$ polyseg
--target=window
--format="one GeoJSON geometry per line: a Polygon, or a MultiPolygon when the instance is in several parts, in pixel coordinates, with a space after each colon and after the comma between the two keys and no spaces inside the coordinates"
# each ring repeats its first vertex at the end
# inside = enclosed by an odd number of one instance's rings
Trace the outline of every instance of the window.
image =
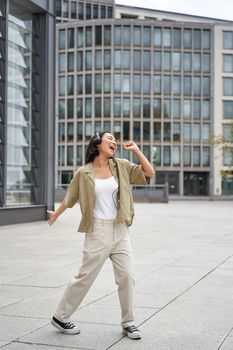
{"type": "Polygon", "coordinates": [[[185,123],[184,124],[183,128],[184,132],[184,142],[190,143],[191,141],[191,124],[185,123]]]}
{"type": "Polygon", "coordinates": [[[137,26],[135,26],[133,30],[133,40],[134,46],[141,46],[141,27],[137,26]]]}
{"type": "Polygon", "coordinates": [[[58,139],[60,143],[61,142],[65,141],[65,123],[63,122],[61,123],[59,123],[58,135],[58,139]]]}
{"type": "Polygon", "coordinates": [[[130,26],[123,26],[123,45],[129,46],[130,44],[130,26]]]}
{"type": "Polygon", "coordinates": [[[183,68],[185,72],[191,72],[192,66],[192,57],[190,53],[184,53],[183,60],[183,68]]]}
{"type": "Polygon", "coordinates": [[[77,124],[77,141],[82,141],[83,135],[83,124],[79,122],[77,124]]]}
{"type": "Polygon", "coordinates": [[[133,79],[133,92],[139,94],[141,93],[141,75],[137,74],[134,74],[133,79]]]}
{"type": "Polygon", "coordinates": [[[192,47],[192,31],[189,29],[184,29],[184,39],[183,37],[184,42],[183,45],[184,43],[184,48],[189,49],[192,47]]]}
{"type": "Polygon", "coordinates": [[[97,19],[98,17],[98,4],[93,4],[93,19],[97,19]]]}
{"type": "Polygon", "coordinates": [[[86,47],[92,46],[92,28],[90,27],[86,27],[86,47]]]}
{"type": "Polygon", "coordinates": [[[233,55],[223,55],[223,68],[224,72],[228,72],[232,73],[233,71],[233,55]]]}
{"type": "Polygon", "coordinates": [[[196,166],[200,166],[200,147],[194,146],[193,149],[193,165],[196,166]]]}
{"type": "Polygon", "coordinates": [[[162,33],[160,28],[154,28],[154,46],[159,46],[159,48],[162,44],[162,33]]]}
{"type": "Polygon", "coordinates": [[[200,96],[201,94],[201,78],[199,77],[194,77],[193,80],[193,90],[194,96],[200,96]]]}
{"type": "Polygon", "coordinates": [[[163,104],[163,112],[164,118],[171,118],[171,100],[169,99],[164,99],[163,104]]]}
{"type": "Polygon", "coordinates": [[[193,103],[193,115],[194,119],[201,119],[201,101],[199,100],[194,100],[193,103]]]}
{"type": "Polygon", "coordinates": [[[123,74],[123,84],[122,89],[124,93],[129,93],[130,91],[130,75],[128,74],[123,74]]]}
{"type": "Polygon", "coordinates": [[[161,94],[161,75],[155,75],[154,78],[154,93],[157,94],[161,94]]]}
{"type": "Polygon", "coordinates": [[[233,119],[233,101],[223,101],[223,107],[224,119],[233,119]]]}
{"type": "Polygon", "coordinates": [[[147,118],[149,119],[150,117],[150,99],[145,99],[144,97],[143,102],[143,117],[144,119],[147,118]]]}
{"type": "Polygon", "coordinates": [[[199,29],[195,29],[194,32],[194,49],[201,49],[201,30],[199,29]]]}
{"type": "Polygon", "coordinates": [[[173,123],[173,142],[180,142],[180,123],[173,123]]]}
{"type": "Polygon", "coordinates": [[[91,19],[92,15],[91,10],[91,5],[92,4],[88,3],[86,5],[86,19],[91,19]]]}
{"type": "Polygon", "coordinates": [[[210,125],[208,124],[203,124],[202,127],[202,141],[205,142],[209,142],[210,134],[210,125]]]}
{"type": "Polygon", "coordinates": [[[134,98],[133,101],[133,117],[136,118],[140,118],[141,114],[141,102],[140,98],[134,98]]]}
{"type": "Polygon", "coordinates": [[[105,5],[101,5],[101,18],[106,18],[106,6],[105,5]]]}
{"type": "Polygon", "coordinates": [[[67,102],[67,118],[74,118],[74,99],[68,99],[67,102]]]}
{"type": "Polygon", "coordinates": [[[128,50],[124,50],[123,53],[123,68],[126,69],[130,69],[130,51],[128,50]]]}
{"type": "Polygon", "coordinates": [[[174,95],[180,95],[181,91],[181,84],[180,77],[178,76],[174,76],[173,79],[172,87],[172,91],[174,95]]]}
{"type": "Polygon", "coordinates": [[[72,28],[70,29],[68,29],[68,33],[67,44],[68,48],[74,48],[74,29],[72,28]]]}
{"type": "Polygon", "coordinates": [[[65,49],[65,30],[60,30],[59,33],[59,49],[65,49]]]}
{"type": "Polygon", "coordinates": [[[95,98],[95,118],[100,118],[101,116],[101,98],[95,98]]]}
{"type": "Polygon", "coordinates": [[[166,141],[170,142],[171,140],[171,124],[167,122],[165,122],[164,125],[163,130],[164,128],[163,133],[163,139],[166,143],[166,141]]]}
{"type": "Polygon", "coordinates": [[[162,66],[161,57],[161,53],[160,51],[156,52],[158,51],[154,52],[154,70],[156,71],[160,71],[162,66]]]}
{"type": "Polygon", "coordinates": [[[151,45],[151,28],[149,27],[144,27],[143,34],[143,45],[148,47],[149,46],[151,45]]]}
{"type": "Polygon", "coordinates": [[[82,155],[83,151],[82,153],[83,146],[81,145],[77,145],[77,165],[80,165],[80,167],[83,163],[83,157],[82,155]]]}
{"type": "Polygon", "coordinates": [[[84,18],[84,4],[80,2],[78,4],[78,19],[83,20],[84,18]]]}
{"type": "Polygon", "coordinates": [[[233,49],[233,31],[223,31],[223,48],[226,49],[233,49]]]}
{"type": "Polygon", "coordinates": [[[202,113],[203,119],[210,119],[210,101],[208,100],[204,100],[202,104],[202,113]]]}
{"type": "Polygon", "coordinates": [[[150,51],[144,51],[143,56],[143,66],[144,70],[150,70],[151,68],[151,62],[150,51]]]}
{"type": "Polygon", "coordinates": [[[195,53],[193,57],[193,66],[194,72],[200,72],[201,70],[201,55],[196,53],[195,53]]]}
{"type": "Polygon", "coordinates": [[[82,118],[83,116],[83,100],[81,99],[77,99],[77,118],[82,118]]]}
{"type": "Polygon", "coordinates": [[[85,117],[87,118],[91,118],[92,112],[92,99],[90,98],[86,98],[85,101],[85,117]]]}
{"type": "Polygon", "coordinates": [[[124,121],[123,124],[123,139],[125,140],[129,140],[130,138],[130,128],[129,123],[128,121],[124,121]]]}
{"type": "Polygon", "coordinates": [[[73,142],[74,138],[74,130],[73,123],[67,123],[67,142],[73,142]]]}
{"type": "Polygon", "coordinates": [[[68,52],[68,72],[74,71],[74,53],[72,52],[68,52]]]}
{"type": "Polygon", "coordinates": [[[145,141],[149,141],[150,139],[150,123],[148,122],[143,122],[143,140],[145,141]]]}
{"type": "Polygon", "coordinates": [[[190,166],[191,164],[191,147],[189,146],[185,146],[184,149],[184,166],[190,166]]]}
{"type": "Polygon", "coordinates": [[[192,138],[193,142],[200,142],[200,124],[194,124],[192,127],[192,138]]]}
{"type": "Polygon", "coordinates": [[[203,80],[203,96],[209,96],[210,94],[210,78],[208,77],[204,77],[203,80]]]}
{"type": "Polygon", "coordinates": [[[59,100],[58,103],[58,115],[59,119],[64,119],[65,117],[65,100],[61,99],[63,100],[59,100]]]}
{"type": "Polygon", "coordinates": [[[186,96],[190,96],[191,94],[191,90],[192,86],[191,81],[191,77],[189,76],[185,76],[183,82],[183,94],[186,96]]]}
{"type": "Polygon", "coordinates": [[[164,28],[163,33],[163,46],[166,47],[171,47],[171,29],[164,28]]]}
{"type": "Polygon", "coordinates": [[[154,99],[154,109],[153,107],[154,118],[156,118],[161,119],[161,100],[159,99],[154,99]]]}
{"type": "Polygon", "coordinates": [[[173,52],[172,55],[172,67],[173,71],[179,72],[180,70],[180,53],[178,52],[173,52]]]}
{"type": "Polygon", "coordinates": [[[111,65],[111,51],[109,50],[104,50],[104,69],[110,69],[111,65]]]}
{"type": "Polygon", "coordinates": [[[95,55],[95,68],[97,69],[101,69],[102,67],[102,58],[103,54],[102,51],[98,50],[96,50],[95,55]]]}
{"type": "Polygon", "coordinates": [[[121,74],[114,74],[114,92],[116,93],[120,93],[121,91],[121,74]]]}
{"type": "Polygon", "coordinates": [[[171,53],[169,52],[164,52],[164,58],[163,67],[165,71],[170,71],[171,69],[171,53]]]}
{"type": "Polygon", "coordinates": [[[95,93],[101,93],[102,89],[102,85],[101,74],[95,74],[95,93]]]}
{"type": "Polygon", "coordinates": [[[114,31],[114,39],[115,45],[121,45],[121,26],[115,26],[114,31]]]}
{"type": "Polygon", "coordinates": [[[110,98],[104,98],[104,118],[110,118],[110,98]]]}
{"type": "Polygon", "coordinates": [[[140,126],[140,122],[134,122],[133,125],[133,137],[135,141],[139,141],[140,143],[140,131],[141,127],[140,126]]]}
{"type": "Polygon", "coordinates": [[[172,105],[172,114],[174,119],[180,119],[180,113],[181,115],[180,106],[180,100],[178,99],[174,99],[172,105]]]}
{"type": "Polygon", "coordinates": [[[154,122],[154,140],[157,141],[161,141],[161,123],[159,122],[154,122]]]}
{"type": "Polygon", "coordinates": [[[77,69],[78,71],[82,71],[83,69],[83,52],[77,52],[77,69]]]}
{"type": "Polygon", "coordinates": [[[111,43],[111,27],[109,26],[104,26],[104,45],[110,45],[111,43]]]}
{"type": "Polygon", "coordinates": [[[100,26],[96,26],[95,31],[95,44],[98,45],[102,45],[102,27],[100,26]]]}
{"type": "Polygon", "coordinates": [[[210,72],[210,54],[203,54],[203,64],[202,68],[203,72],[207,73],[210,72]]]}
{"type": "Polygon", "coordinates": [[[169,76],[164,76],[163,81],[163,93],[166,95],[170,95],[171,93],[171,77],[169,76]]]}
{"type": "Polygon", "coordinates": [[[233,78],[223,78],[223,94],[227,96],[233,96],[233,78]]]}
{"type": "Polygon", "coordinates": [[[150,77],[150,75],[144,75],[143,78],[143,93],[146,94],[150,94],[151,90],[150,77]]]}
{"type": "Polygon", "coordinates": [[[76,17],[76,11],[77,13],[76,6],[76,2],[72,1],[71,4],[71,18],[75,19],[76,17]]]}
{"type": "Polygon", "coordinates": [[[113,7],[112,6],[108,6],[107,9],[107,18],[113,18],[113,7]]]}
{"type": "Polygon", "coordinates": [[[123,101],[123,117],[125,118],[129,118],[130,116],[130,99],[128,98],[124,98],[123,101]]]}
{"type": "Polygon", "coordinates": [[[85,60],[86,70],[92,70],[92,51],[86,51],[86,58],[85,60]]]}
{"type": "Polygon", "coordinates": [[[233,148],[229,149],[223,149],[223,165],[226,166],[232,166],[233,164],[233,148]]]}
{"type": "Polygon", "coordinates": [[[58,165],[61,166],[65,165],[65,147],[63,146],[59,146],[58,149],[58,165]]]}
{"type": "Polygon", "coordinates": [[[74,165],[73,150],[73,146],[67,146],[67,163],[68,167],[70,164],[70,166],[74,165]]]}
{"type": "Polygon", "coordinates": [[[74,76],[68,76],[67,79],[67,94],[69,95],[73,95],[74,93],[74,76]]]}
{"type": "Polygon", "coordinates": [[[65,95],[65,77],[59,77],[59,93],[60,97],[61,95],[65,95]]]}
{"type": "Polygon", "coordinates": [[[134,70],[141,70],[141,51],[136,51],[135,49],[134,54],[133,60],[134,64],[134,70]]]}
{"type": "Polygon", "coordinates": [[[170,164],[170,160],[171,162],[170,157],[171,159],[170,154],[170,146],[164,146],[163,149],[163,165],[166,166],[166,165],[169,166],[170,164]]]}
{"type": "Polygon", "coordinates": [[[191,100],[184,100],[183,111],[184,120],[185,119],[190,119],[191,117],[191,100]]]}
{"type": "Polygon", "coordinates": [[[63,72],[66,70],[66,66],[65,62],[66,64],[65,57],[66,59],[65,55],[66,57],[65,53],[60,53],[59,55],[59,59],[58,66],[59,72],[63,72]]]}
{"type": "Polygon", "coordinates": [[[83,47],[83,28],[78,28],[77,33],[77,47],[83,47]]]}
{"type": "Polygon", "coordinates": [[[173,30],[173,48],[180,48],[181,46],[181,30],[177,28],[176,28],[174,29],[173,30]]]}
{"type": "Polygon", "coordinates": [[[180,147],[178,146],[174,146],[172,149],[172,162],[174,166],[179,166],[180,164],[180,147]]]}
{"type": "Polygon", "coordinates": [[[203,162],[202,160],[203,166],[209,166],[210,164],[210,148],[208,147],[203,147],[203,162]]]}
{"type": "Polygon", "coordinates": [[[92,92],[92,76],[91,74],[87,74],[85,78],[85,93],[87,94],[91,94],[92,92]]]}
{"type": "Polygon", "coordinates": [[[211,38],[210,35],[210,30],[203,30],[203,49],[210,49],[211,38]]]}
{"type": "Polygon", "coordinates": [[[233,142],[233,125],[231,124],[224,124],[223,127],[223,131],[224,141],[229,142],[233,142]]]}
{"type": "Polygon", "coordinates": [[[104,74],[104,92],[106,93],[110,93],[111,87],[111,83],[110,74],[104,74]]]}

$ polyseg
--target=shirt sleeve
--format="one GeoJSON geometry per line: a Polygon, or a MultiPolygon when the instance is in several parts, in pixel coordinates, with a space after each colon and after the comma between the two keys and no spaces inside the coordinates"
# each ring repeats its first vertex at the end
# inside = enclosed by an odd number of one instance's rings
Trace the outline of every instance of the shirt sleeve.
{"type": "Polygon", "coordinates": [[[143,185],[147,184],[146,178],[141,166],[134,163],[128,161],[128,169],[130,177],[130,183],[132,184],[143,185]]]}
{"type": "Polygon", "coordinates": [[[69,208],[73,207],[78,200],[79,198],[79,178],[80,176],[79,171],[77,171],[74,176],[69,185],[65,196],[65,205],[68,209],[69,208]]]}

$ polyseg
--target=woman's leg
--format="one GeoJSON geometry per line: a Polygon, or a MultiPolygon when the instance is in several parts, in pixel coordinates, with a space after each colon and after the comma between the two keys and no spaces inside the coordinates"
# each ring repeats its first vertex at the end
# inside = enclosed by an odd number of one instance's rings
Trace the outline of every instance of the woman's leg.
{"type": "Polygon", "coordinates": [[[78,308],[85,296],[91,286],[96,278],[104,263],[108,257],[110,253],[111,249],[111,245],[108,238],[110,236],[107,231],[102,222],[99,221],[94,224],[94,233],[87,233],[85,237],[83,256],[83,262],[78,275],[74,277],[68,285],[66,290],[63,296],[55,313],[55,317],[59,320],[63,322],[67,322],[72,314],[78,308]]]}
{"type": "Polygon", "coordinates": [[[132,252],[130,240],[128,230],[128,228],[125,224],[121,223],[115,225],[114,233],[115,239],[115,243],[111,252],[110,258],[112,262],[115,276],[115,281],[118,286],[118,292],[122,313],[122,326],[126,327],[130,326],[134,324],[133,307],[133,298],[134,280],[133,271],[132,252]]]}

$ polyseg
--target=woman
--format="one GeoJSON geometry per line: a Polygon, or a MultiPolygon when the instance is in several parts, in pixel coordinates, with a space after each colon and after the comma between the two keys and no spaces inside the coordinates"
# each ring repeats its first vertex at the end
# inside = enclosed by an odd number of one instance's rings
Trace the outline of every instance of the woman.
{"type": "Polygon", "coordinates": [[[111,259],[113,266],[116,284],[118,285],[118,292],[122,313],[122,331],[131,339],[141,339],[141,334],[134,324],[132,305],[134,283],[132,269],[132,256],[128,228],[132,223],[134,213],[133,202],[130,184],[146,184],[146,176],[152,176],[154,171],[152,166],[133,141],[124,142],[123,148],[133,152],[139,161],[140,165],[132,163],[125,159],[113,159],[117,148],[116,141],[112,133],[104,132],[95,134],[90,140],[86,154],[86,164],[79,169],[74,176],[68,188],[65,198],[56,211],[48,211],[49,217],[49,225],[53,224],[56,220],[66,209],[71,207],[79,200],[82,216],[78,231],[86,233],[84,243],[83,260],[79,273],[69,284],[51,322],[61,333],[76,334],[80,332],[77,326],[68,320],[79,306],[94,281],[107,258],[111,259]]]}

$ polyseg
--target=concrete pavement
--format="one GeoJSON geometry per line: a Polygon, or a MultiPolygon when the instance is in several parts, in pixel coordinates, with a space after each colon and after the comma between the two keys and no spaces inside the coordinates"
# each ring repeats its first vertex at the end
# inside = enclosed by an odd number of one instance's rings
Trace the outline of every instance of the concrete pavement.
{"type": "Polygon", "coordinates": [[[76,232],[80,215],[78,205],[66,211],[55,225],[49,228],[46,222],[40,222],[0,227],[0,348],[7,350],[54,350],[71,349],[106,350],[233,350],[233,202],[189,201],[172,201],[168,204],[136,204],[136,214],[134,224],[130,231],[135,258],[135,321],[142,331],[143,339],[135,341],[124,337],[121,332],[120,321],[120,309],[110,261],[107,261],[80,308],[73,316],[73,320],[77,322],[82,334],[70,336],[61,334],[50,325],[50,319],[63,293],[66,284],[79,269],[82,255],[82,246],[84,235],[76,232]]]}

